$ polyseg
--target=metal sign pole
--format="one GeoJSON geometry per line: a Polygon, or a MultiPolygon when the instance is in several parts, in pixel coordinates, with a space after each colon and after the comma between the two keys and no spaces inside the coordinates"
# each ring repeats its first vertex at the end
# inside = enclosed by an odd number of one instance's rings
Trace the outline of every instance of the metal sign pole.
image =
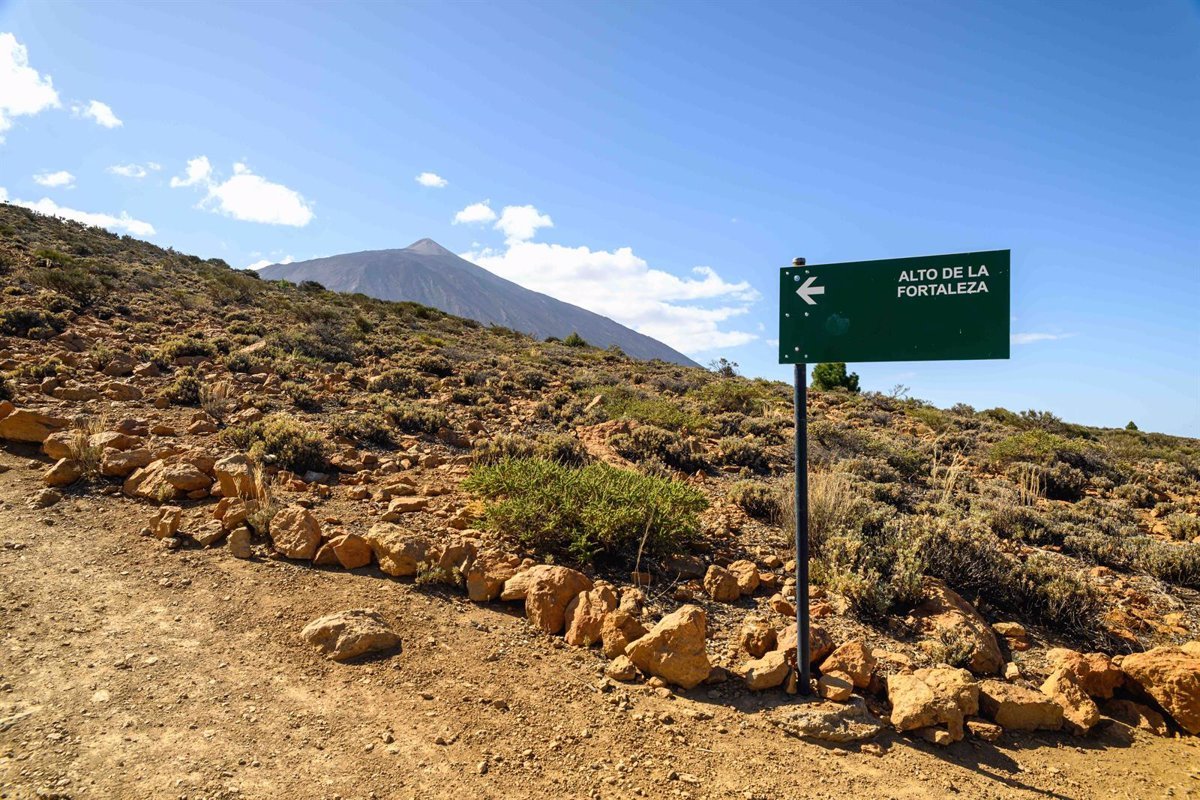
{"type": "Polygon", "coordinates": [[[798,691],[806,696],[811,693],[810,672],[809,576],[807,441],[807,364],[795,364],[794,395],[794,423],[795,427],[794,468],[795,477],[794,486],[796,572],[796,586],[795,597],[797,616],[797,662],[799,673],[798,691]]]}

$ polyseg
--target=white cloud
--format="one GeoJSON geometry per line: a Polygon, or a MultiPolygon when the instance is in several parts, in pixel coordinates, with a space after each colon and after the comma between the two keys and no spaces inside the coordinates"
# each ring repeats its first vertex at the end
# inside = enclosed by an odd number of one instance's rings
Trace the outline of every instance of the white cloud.
{"type": "Polygon", "coordinates": [[[431,188],[442,188],[448,185],[448,181],[435,173],[431,172],[422,172],[414,178],[420,185],[431,188]]]}
{"type": "Polygon", "coordinates": [[[536,207],[529,205],[523,206],[505,206],[494,228],[505,233],[507,243],[511,245],[531,239],[535,236],[538,229],[544,227],[553,227],[553,220],[547,215],[541,214],[536,207]]]}
{"type": "Polygon", "coordinates": [[[83,211],[59,205],[49,198],[43,198],[37,201],[28,201],[15,198],[9,201],[5,190],[0,187],[0,201],[6,201],[38,212],[116,231],[123,231],[136,236],[149,236],[155,234],[155,229],[150,223],[133,218],[128,213],[123,211],[118,215],[83,211]]]}
{"type": "Polygon", "coordinates": [[[755,333],[723,327],[728,321],[747,313],[760,296],[747,282],[729,283],[708,267],[693,268],[694,277],[683,278],[651,267],[628,247],[608,251],[526,241],[511,241],[511,234],[525,234],[529,228],[509,227],[510,240],[503,251],[485,249],[462,256],[509,280],[608,317],[689,354],[742,345],[759,338],[755,333]]]}
{"type": "Polygon", "coordinates": [[[117,128],[123,125],[123,121],[116,116],[111,107],[100,101],[92,100],[85,104],[79,103],[72,105],[72,112],[75,116],[93,120],[96,124],[109,129],[117,128]]]}
{"type": "Polygon", "coordinates": [[[1059,334],[1040,332],[1025,332],[1011,335],[1011,343],[1017,345],[1023,345],[1030,344],[1042,341],[1048,341],[1059,340],[1069,338],[1074,335],[1073,333],[1059,334]]]}
{"type": "Polygon", "coordinates": [[[301,227],[307,225],[314,217],[311,204],[300,194],[287,186],[269,181],[251,171],[244,163],[234,163],[232,176],[220,183],[214,178],[213,169],[207,157],[201,156],[188,161],[185,176],[171,178],[170,185],[175,188],[203,185],[208,193],[199,203],[199,207],[217,211],[238,220],[301,227]]]}
{"type": "Polygon", "coordinates": [[[453,224],[464,224],[485,223],[493,221],[497,219],[497,215],[490,207],[490,200],[484,200],[484,201],[472,204],[457,212],[453,220],[453,224]]]}
{"type": "Polygon", "coordinates": [[[171,177],[170,186],[176,188],[191,186],[201,183],[210,183],[212,171],[211,164],[205,155],[187,161],[185,177],[171,177]]]}
{"type": "Polygon", "coordinates": [[[12,127],[13,117],[35,115],[46,109],[60,107],[59,97],[48,75],[42,75],[29,66],[27,49],[10,33],[0,33],[0,143],[4,142],[3,133],[12,127]]]}
{"type": "Polygon", "coordinates": [[[295,258],[291,255],[287,255],[281,259],[276,260],[264,259],[258,260],[242,268],[248,270],[253,270],[257,271],[273,264],[289,264],[294,262],[295,258]]]}
{"type": "Polygon", "coordinates": [[[116,175],[138,179],[144,178],[152,171],[157,171],[161,169],[161,165],[154,162],[148,162],[144,165],[133,163],[121,165],[114,165],[107,168],[108,172],[116,175]]]}
{"type": "Polygon", "coordinates": [[[75,180],[75,176],[69,172],[61,169],[61,171],[40,173],[33,176],[33,180],[38,184],[47,187],[72,187],[75,180]]]}

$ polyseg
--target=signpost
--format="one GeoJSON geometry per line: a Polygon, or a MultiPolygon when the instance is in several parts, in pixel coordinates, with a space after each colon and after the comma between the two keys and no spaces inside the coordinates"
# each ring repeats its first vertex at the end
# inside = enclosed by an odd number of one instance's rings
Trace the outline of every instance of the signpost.
{"type": "Polygon", "coordinates": [[[799,690],[806,695],[811,691],[809,633],[807,443],[807,364],[825,362],[875,362],[937,360],[1008,359],[1010,338],[1010,251],[990,251],[808,266],[801,257],[780,270],[779,362],[794,365],[796,554],[799,690]]]}

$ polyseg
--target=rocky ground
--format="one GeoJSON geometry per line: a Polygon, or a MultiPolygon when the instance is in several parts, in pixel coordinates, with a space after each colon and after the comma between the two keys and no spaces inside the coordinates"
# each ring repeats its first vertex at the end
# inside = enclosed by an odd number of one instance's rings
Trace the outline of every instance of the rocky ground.
{"type": "Polygon", "coordinates": [[[0,797],[438,797],[451,795],[600,797],[969,796],[1194,796],[1200,785],[1200,441],[1069,425],[1043,412],[934,408],[922,402],[825,390],[811,394],[814,697],[798,694],[787,482],[790,463],[786,386],[528,338],[421,308],[260,280],[225,266],[0,205],[0,636],[0,797]]]}
{"type": "Polygon", "coordinates": [[[452,592],[388,578],[374,569],[347,572],[267,559],[238,560],[221,549],[169,549],[135,532],[146,508],[129,499],[69,495],[50,509],[30,509],[26,501],[40,489],[45,464],[9,451],[0,455],[0,540],[3,641],[0,656],[0,786],[5,797],[313,797],[424,797],[468,794],[485,797],[843,797],[851,793],[880,797],[1186,797],[1200,794],[1200,748],[1195,737],[1160,737],[1113,722],[1084,739],[1063,733],[1006,734],[993,744],[973,737],[944,748],[886,730],[866,744],[836,745],[794,739],[768,720],[782,710],[810,702],[779,692],[752,694],[720,686],[670,692],[603,681],[604,660],[596,651],[571,648],[529,627],[518,605],[477,605],[452,592]],[[344,665],[326,659],[299,638],[302,626],[323,614],[356,607],[376,607],[403,639],[399,653],[344,665]]]}

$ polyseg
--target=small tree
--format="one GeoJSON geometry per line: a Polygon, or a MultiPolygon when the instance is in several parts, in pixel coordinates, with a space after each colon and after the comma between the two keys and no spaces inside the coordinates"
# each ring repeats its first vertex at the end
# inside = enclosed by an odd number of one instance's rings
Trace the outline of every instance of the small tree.
{"type": "Polygon", "coordinates": [[[1135,422],[1130,420],[1125,427],[1126,430],[1133,431],[1138,431],[1139,429],[1135,422]]]}
{"type": "Polygon", "coordinates": [[[709,362],[709,368],[713,371],[725,378],[732,378],[738,375],[739,364],[731,361],[723,357],[709,362]]]}
{"type": "Polygon", "coordinates": [[[845,362],[818,363],[814,368],[812,375],[812,385],[814,389],[824,391],[840,388],[856,393],[860,391],[859,382],[859,376],[855,373],[847,373],[845,362]]]}
{"type": "Polygon", "coordinates": [[[588,347],[589,343],[576,332],[572,332],[563,340],[563,344],[570,347],[588,347]]]}

